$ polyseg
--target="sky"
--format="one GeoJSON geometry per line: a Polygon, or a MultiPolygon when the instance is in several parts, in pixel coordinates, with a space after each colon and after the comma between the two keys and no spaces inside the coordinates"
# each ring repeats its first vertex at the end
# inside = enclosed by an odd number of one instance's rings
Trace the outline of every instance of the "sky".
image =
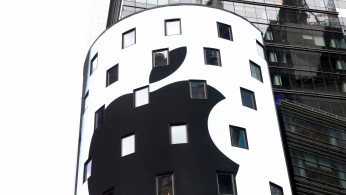
{"type": "Polygon", "coordinates": [[[88,42],[88,33],[90,22],[90,0],[19,0],[11,1],[0,0],[0,122],[0,194],[13,195],[21,194],[32,195],[73,195],[76,169],[82,85],[83,64],[88,50],[90,46],[88,42]]]}

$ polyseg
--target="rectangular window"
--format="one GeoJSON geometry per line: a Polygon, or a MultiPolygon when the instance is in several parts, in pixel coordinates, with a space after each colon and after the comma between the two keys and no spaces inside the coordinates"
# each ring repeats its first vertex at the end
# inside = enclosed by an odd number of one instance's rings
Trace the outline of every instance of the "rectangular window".
{"type": "Polygon", "coordinates": [[[270,184],[271,195],[284,195],[283,192],[283,191],[282,187],[275,184],[271,182],[269,182],[270,184]]]}
{"type": "Polygon", "coordinates": [[[221,38],[233,41],[232,33],[231,28],[231,26],[229,25],[217,22],[218,33],[218,37],[221,38]]]}
{"type": "Polygon", "coordinates": [[[193,99],[207,99],[206,84],[206,82],[204,81],[191,81],[189,82],[190,88],[190,97],[193,99]]]}
{"type": "Polygon", "coordinates": [[[257,110],[256,106],[254,93],[252,91],[242,88],[240,88],[242,103],[243,106],[257,110]]]}
{"type": "Polygon", "coordinates": [[[178,125],[172,125],[170,126],[170,130],[171,144],[179,144],[188,143],[187,129],[187,125],[185,124],[182,124],[178,125]]]}
{"type": "Polygon", "coordinates": [[[110,189],[103,193],[103,195],[115,195],[114,191],[114,187],[110,189]]]}
{"type": "Polygon", "coordinates": [[[167,49],[159,49],[161,50],[156,50],[152,52],[153,56],[153,67],[165,66],[169,64],[169,50],[167,49]]]}
{"type": "Polygon", "coordinates": [[[122,34],[122,47],[123,49],[136,43],[136,32],[135,28],[133,29],[132,29],[122,34]]]}
{"type": "Polygon", "coordinates": [[[133,107],[138,107],[144,105],[149,104],[149,87],[147,86],[145,87],[144,87],[134,90],[134,104],[135,106],[133,107]]]}
{"type": "Polygon", "coordinates": [[[121,141],[121,155],[122,157],[130,154],[135,153],[135,134],[133,134],[122,138],[121,141]]]}
{"type": "Polygon", "coordinates": [[[272,81],[274,86],[282,86],[282,82],[281,77],[280,75],[272,75],[272,81]]]}
{"type": "Polygon", "coordinates": [[[166,36],[173,35],[177,35],[181,34],[181,23],[180,19],[171,19],[169,20],[165,20],[165,34],[166,36]]]}
{"type": "Polygon", "coordinates": [[[156,186],[157,195],[174,195],[174,185],[173,174],[168,174],[164,175],[158,176],[156,178],[156,186]]]}
{"type": "Polygon", "coordinates": [[[246,130],[243,128],[238,127],[234,126],[230,126],[230,128],[231,142],[232,146],[238,147],[246,149],[248,149],[248,145],[247,141],[246,130]]]}
{"type": "Polygon", "coordinates": [[[92,161],[90,157],[84,164],[84,171],[83,182],[85,182],[91,175],[92,161]]]}
{"type": "Polygon", "coordinates": [[[262,79],[261,70],[260,66],[251,61],[250,60],[250,65],[251,75],[254,79],[255,78],[260,81],[263,82],[262,79]]]}
{"type": "Polygon", "coordinates": [[[218,193],[218,194],[223,195],[236,195],[235,179],[233,175],[231,174],[222,173],[218,173],[217,175],[218,193]]]}
{"type": "Polygon", "coordinates": [[[89,92],[88,90],[84,97],[84,111],[88,108],[89,102],[89,96],[88,98],[89,94],[89,92]]]}
{"type": "Polygon", "coordinates": [[[210,65],[221,66],[220,53],[221,52],[217,49],[208,48],[204,48],[204,52],[205,62],[206,65],[210,65]]]}
{"type": "Polygon", "coordinates": [[[96,53],[92,59],[90,65],[91,63],[90,68],[90,75],[97,69],[98,65],[98,53],[96,53]]]}
{"type": "Polygon", "coordinates": [[[107,87],[113,83],[117,81],[118,81],[118,64],[114,66],[108,70],[107,71],[107,81],[106,85],[107,87]]]}
{"type": "Polygon", "coordinates": [[[95,130],[101,126],[104,121],[105,117],[105,106],[103,105],[102,107],[98,109],[95,113],[95,123],[94,128],[95,130]]]}
{"type": "Polygon", "coordinates": [[[258,54],[263,58],[265,58],[264,53],[264,48],[262,44],[260,42],[256,41],[258,54]]]}

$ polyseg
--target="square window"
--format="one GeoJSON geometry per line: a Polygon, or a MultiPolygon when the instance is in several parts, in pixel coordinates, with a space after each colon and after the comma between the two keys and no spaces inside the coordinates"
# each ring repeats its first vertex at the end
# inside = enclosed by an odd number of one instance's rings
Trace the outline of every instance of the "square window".
{"type": "Polygon", "coordinates": [[[135,107],[137,107],[148,104],[149,102],[149,87],[147,86],[148,87],[144,87],[134,90],[134,101],[135,107]]]}
{"type": "Polygon", "coordinates": [[[254,93],[252,91],[242,88],[240,88],[242,103],[243,106],[254,109],[256,110],[256,106],[254,93]]]}
{"type": "Polygon", "coordinates": [[[103,105],[102,107],[98,109],[95,113],[95,123],[94,128],[95,130],[101,126],[104,121],[105,117],[105,106],[103,105]]]}
{"type": "Polygon", "coordinates": [[[170,126],[170,130],[171,144],[183,144],[188,142],[187,129],[187,125],[185,124],[182,124],[178,125],[172,125],[170,126]]]}
{"type": "Polygon", "coordinates": [[[153,51],[153,67],[165,66],[168,65],[169,61],[167,60],[169,60],[168,55],[169,57],[169,50],[167,49],[159,49],[161,50],[157,50],[153,51]]]}
{"type": "Polygon", "coordinates": [[[90,70],[90,75],[97,69],[98,65],[98,53],[96,53],[92,59],[91,61],[90,70]]]}
{"type": "Polygon", "coordinates": [[[274,86],[282,86],[282,82],[281,77],[280,75],[272,75],[272,81],[274,86]]]}
{"type": "Polygon", "coordinates": [[[251,75],[252,77],[257,79],[258,80],[262,82],[262,79],[261,70],[260,66],[251,61],[250,60],[250,65],[251,75]]]}
{"type": "Polygon", "coordinates": [[[103,193],[103,195],[115,195],[114,191],[114,187],[110,189],[103,193]]]}
{"type": "Polygon", "coordinates": [[[231,27],[232,26],[221,23],[217,22],[218,33],[218,37],[221,38],[233,41],[232,33],[231,28],[231,27]]]}
{"type": "Polygon", "coordinates": [[[284,195],[283,192],[283,191],[282,187],[275,184],[271,182],[269,182],[270,184],[271,195],[284,195]]]}
{"type": "Polygon", "coordinates": [[[108,70],[107,71],[107,81],[106,85],[107,87],[113,83],[117,81],[118,81],[118,64],[114,66],[108,70]]]}
{"type": "Polygon", "coordinates": [[[122,157],[133,153],[135,152],[135,134],[133,134],[122,138],[121,143],[121,155],[122,157]]]}
{"type": "Polygon", "coordinates": [[[230,128],[231,142],[232,146],[238,147],[246,149],[248,149],[248,145],[247,141],[246,130],[243,128],[238,127],[234,126],[230,126],[230,128]]]}
{"type": "Polygon", "coordinates": [[[122,47],[123,49],[136,43],[136,33],[135,29],[132,29],[122,34],[122,47]]]}
{"type": "Polygon", "coordinates": [[[164,175],[158,176],[156,178],[156,182],[157,190],[156,188],[157,194],[158,195],[174,195],[174,187],[173,189],[174,183],[173,178],[173,174],[166,174],[168,175],[164,175]]]}
{"type": "Polygon", "coordinates": [[[206,82],[204,81],[191,81],[189,82],[190,86],[190,97],[193,99],[207,99],[206,84],[206,82]]]}
{"type": "Polygon", "coordinates": [[[256,41],[258,54],[263,58],[265,59],[264,51],[264,47],[263,46],[260,42],[256,41]]]}
{"type": "Polygon", "coordinates": [[[89,97],[89,92],[88,90],[84,97],[84,111],[86,111],[86,108],[87,110],[89,104],[89,100],[88,95],[89,97]]]}
{"type": "Polygon", "coordinates": [[[210,65],[221,66],[220,53],[221,52],[217,49],[205,48],[204,49],[205,64],[210,65]]]}
{"type": "Polygon", "coordinates": [[[180,19],[171,19],[169,20],[165,20],[165,34],[166,36],[173,35],[177,35],[181,34],[181,24],[180,19]]]}
{"type": "Polygon", "coordinates": [[[223,195],[236,195],[235,184],[235,180],[233,175],[232,174],[218,173],[217,175],[218,193],[218,194],[223,195]]]}
{"type": "Polygon", "coordinates": [[[84,164],[84,171],[83,182],[85,182],[91,175],[91,173],[92,161],[90,157],[84,164]]]}

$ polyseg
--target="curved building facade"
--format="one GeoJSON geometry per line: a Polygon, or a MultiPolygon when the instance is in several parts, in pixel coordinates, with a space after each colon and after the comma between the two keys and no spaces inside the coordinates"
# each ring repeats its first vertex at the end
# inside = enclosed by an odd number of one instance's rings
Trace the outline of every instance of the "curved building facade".
{"type": "Polygon", "coordinates": [[[281,194],[290,195],[291,191],[272,91],[267,63],[264,57],[263,45],[261,32],[245,19],[231,12],[211,7],[192,5],[176,5],[149,9],[121,20],[105,31],[95,42],[90,49],[84,68],[84,77],[80,140],[76,186],[76,195],[125,194],[156,194],[160,195],[223,194],[243,195],[254,194],[281,194]]]}

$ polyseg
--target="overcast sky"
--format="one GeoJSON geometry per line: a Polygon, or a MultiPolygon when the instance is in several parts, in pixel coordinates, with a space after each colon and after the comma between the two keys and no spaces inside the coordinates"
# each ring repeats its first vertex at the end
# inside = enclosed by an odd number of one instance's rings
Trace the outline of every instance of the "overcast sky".
{"type": "Polygon", "coordinates": [[[82,73],[83,65],[89,46],[87,42],[90,17],[90,0],[0,0],[0,116],[0,195],[72,195],[74,191],[74,185],[79,128],[80,104],[82,85],[82,73]]]}

